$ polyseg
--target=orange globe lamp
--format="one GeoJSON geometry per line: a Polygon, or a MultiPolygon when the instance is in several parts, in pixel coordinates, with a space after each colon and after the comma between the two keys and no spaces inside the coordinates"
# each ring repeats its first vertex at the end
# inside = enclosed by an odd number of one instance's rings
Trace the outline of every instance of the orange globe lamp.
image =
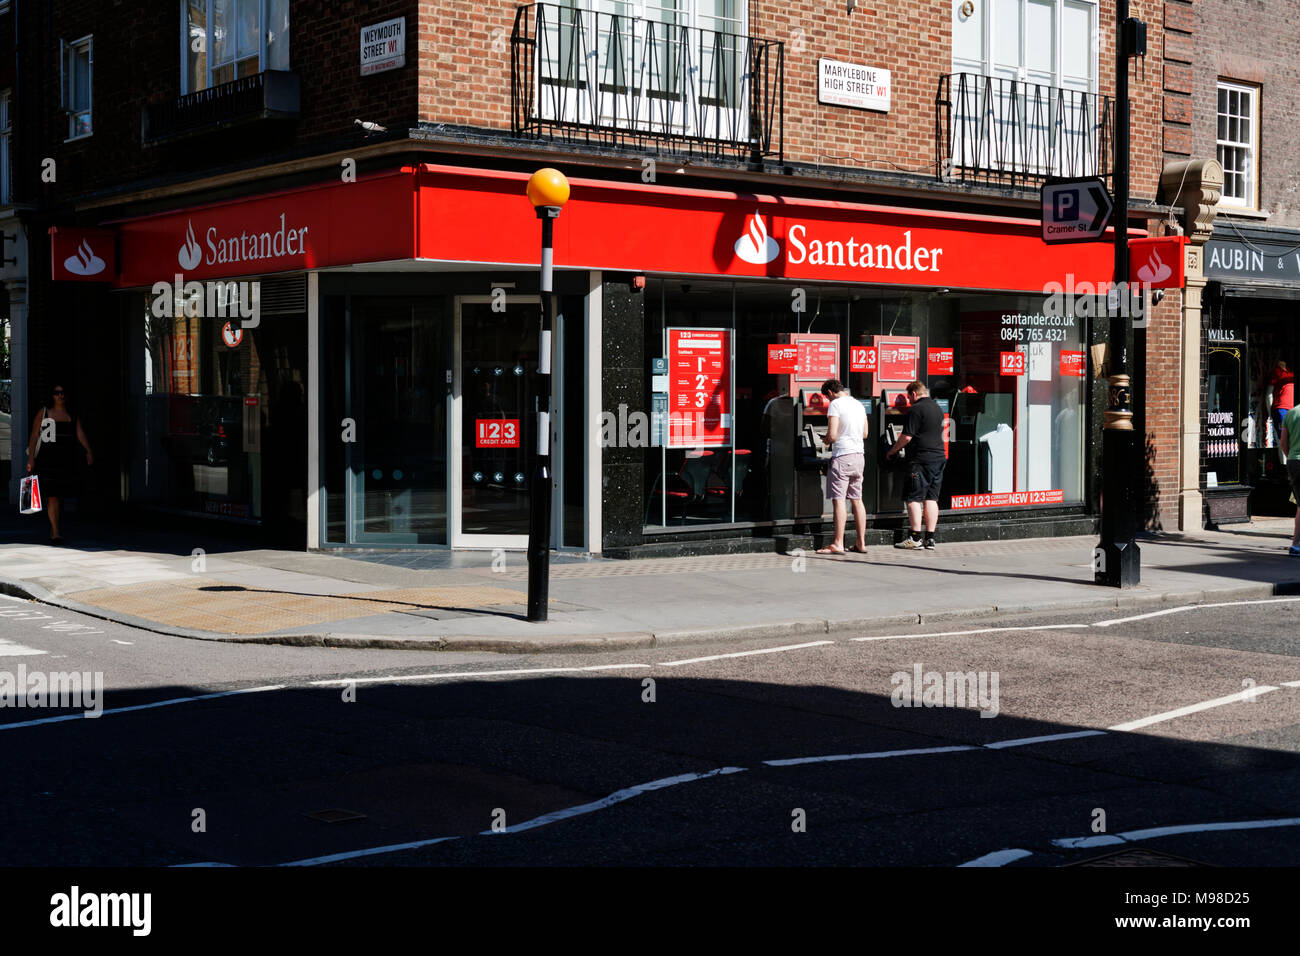
{"type": "Polygon", "coordinates": [[[544,168],[535,172],[529,179],[526,190],[527,197],[535,207],[545,207],[562,208],[570,197],[570,186],[566,177],[559,171],[553,168],[544,168]]]}

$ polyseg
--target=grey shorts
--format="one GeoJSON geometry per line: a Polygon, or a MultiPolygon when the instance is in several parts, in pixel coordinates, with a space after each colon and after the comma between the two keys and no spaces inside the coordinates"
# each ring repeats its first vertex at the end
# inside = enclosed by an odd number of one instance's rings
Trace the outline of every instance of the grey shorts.
{"type": "Polygon", "coordinates": [[[831,500],[846,499],[860,500],[862,496],[862,487],[865,458],[862,453],[837,456],[832,459],[828,472],[827,485],[827,498],[831,500]]]}

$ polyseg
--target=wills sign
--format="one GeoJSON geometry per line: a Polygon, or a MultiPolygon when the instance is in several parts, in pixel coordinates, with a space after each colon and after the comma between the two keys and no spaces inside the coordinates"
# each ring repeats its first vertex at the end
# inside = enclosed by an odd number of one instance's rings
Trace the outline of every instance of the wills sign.
{"type": "Polygon", "coordinates": [[[405,18],[401,17],[362,27],[360,34],[360,74],[364,76],[376,73],[400,68],[405,65],[405,18]]]}

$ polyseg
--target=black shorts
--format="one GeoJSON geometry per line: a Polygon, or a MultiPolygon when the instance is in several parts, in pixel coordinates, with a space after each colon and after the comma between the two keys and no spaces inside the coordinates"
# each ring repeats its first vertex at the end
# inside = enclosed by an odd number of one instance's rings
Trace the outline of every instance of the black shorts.
{"type": "Polygon", "coordinates": [[[1292,491],[1295,496],[1297,501],[1300,502],[1300,459],[1288,459],[1287,464],[1287,468],[1292,487],[1292,491]]]}
{"type": "Polygon", "coordinates": [[[915,461],[911,464],[903,502],[912,502],[935,501],[939,499],[946,459],[930,462],[915,461]]]}

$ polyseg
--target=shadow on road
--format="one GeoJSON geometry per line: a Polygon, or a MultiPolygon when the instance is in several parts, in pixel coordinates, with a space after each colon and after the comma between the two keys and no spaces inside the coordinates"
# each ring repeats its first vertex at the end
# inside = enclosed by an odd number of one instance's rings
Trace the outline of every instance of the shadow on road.
{"type": "MultiPolygon", "coordinates": [[[[1179,741],[1141,733],[1100,735],[996,749],[985,744],[1080,731],[1082,727],[946,707],[894,707],[890,671],[871,667],[855,677],[870,691],[656,675],[653,703],[643,673],[451,683],[357,684],[352,703],[344,686],[288,688],[0,732],[8,777],[2,865],[147,865],[210,862],[263,865],[439,837],[459,837],[436,846],[360,859],[360,865],[825,864],[954,865],[1009,846],[1033,850],[1027,864],[1061,865],[1114,849],[1061,849],[1052,839],[1093,836],[1096,813],[1103,810],[1110,830],[1290,816],[1300,787],[1300,754],[1260,746],[1179,741]],[[730,767],[742,770],[674,783],[526,831],[481,835],[496,822],[510,826],[609,797],[636,785],[730,767]],[[772,766],[769,760],[964,747],[947,752],[772,766]],[[361,816],[328,824],[308,814],[342,809],[361,816]]],[[[1255,863],[1295,864],[1300,831],[1269,830],[1255,863]]],[[[196,695],[203,691],[176,685],[108,696],[107,709],[196,695]]],[[[1170,851],[1216,863],[1220,835],[1170,851]]],[[[4,710],[4,723],[51,716],[52,711],[4,710]]]]}

